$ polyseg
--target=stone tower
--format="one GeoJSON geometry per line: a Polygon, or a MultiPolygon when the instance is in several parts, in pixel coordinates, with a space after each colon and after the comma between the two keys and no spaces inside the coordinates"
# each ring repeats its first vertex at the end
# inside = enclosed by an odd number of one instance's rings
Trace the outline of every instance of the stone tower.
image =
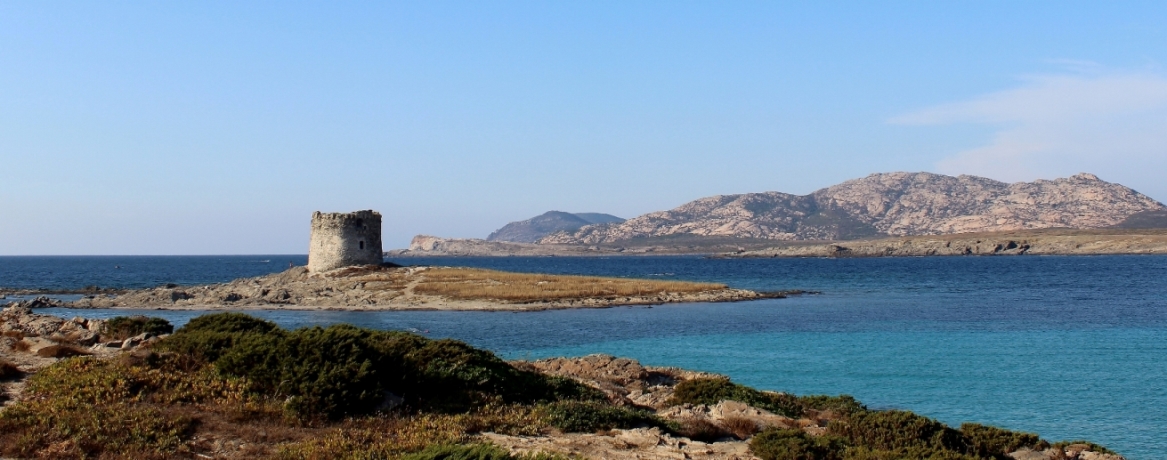
{"type": "Polygon", "coordinates": [[[312,216],[308,268],[310,272],[321,272],[341,267],[356,265],[379,264],[383,262],[383,255],[381,237],[381,215],[371,209],[349,213],[328,213],[314,212],[312,216]]]}

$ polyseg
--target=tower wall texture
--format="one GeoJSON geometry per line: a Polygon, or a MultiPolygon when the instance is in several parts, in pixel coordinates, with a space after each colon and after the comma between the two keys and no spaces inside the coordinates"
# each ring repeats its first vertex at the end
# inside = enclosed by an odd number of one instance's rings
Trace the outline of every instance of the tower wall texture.
{"type": "Polygon", "coordinates": [[[381,237],[381,214],[371,210],[348,213],[328,213],[314,212],[312,216],[308,268],[310,272],[319,272],[352,265],[380,264],[383,260],[383,253],[381,237]]]}

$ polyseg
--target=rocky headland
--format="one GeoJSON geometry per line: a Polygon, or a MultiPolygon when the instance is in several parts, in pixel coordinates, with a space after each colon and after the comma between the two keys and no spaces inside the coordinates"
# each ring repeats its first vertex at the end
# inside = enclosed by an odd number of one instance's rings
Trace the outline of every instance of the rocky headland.
{"type": "Polygon", "coordinates": [[[597,308],[630,305],[651,305],[688,302],[726,302],[785,297],[798,291],[762,292],[729,288],[723,284],[616,278],[530,274],[450,267],[352,266],[317,274],[311,273],[304,267],[296,267],[280,273],[218,284],[195,286],[169,285],[114,294],[89,294],[69,305],[76,308],[130,308],[203,310],[226,309],[313,309],[366,310],[476,310],[523,311],[570,308],[597,308]]]}
{"type": "Polygon", "coordinates": [[[368,330],[346,325],[291,330],[235,312],[198,317],[177,331],[158,318],[66,319],[38,314],[21,304],[0,311],[0,456],[18,458],[377,458],[402,459],[475,458],[513,460],[532,458],[673,459],[899,458],[908,459],[1123,460],[1119,455],[1085,441],[1050,443],[1035,435],[970,423],[954,428],[904,410],[873,411],[848,396],[800,396],[748,388],[720,375],[674,368],[644,366],[636,361],[604,355],[505,362],[492,354],[452,340],[433,340],[407,333],[368,330]]]}

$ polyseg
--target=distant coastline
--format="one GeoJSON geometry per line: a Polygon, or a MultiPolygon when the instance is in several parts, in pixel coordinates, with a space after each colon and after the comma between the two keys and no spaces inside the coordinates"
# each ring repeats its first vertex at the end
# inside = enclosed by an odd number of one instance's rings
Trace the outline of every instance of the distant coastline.
{"type": "Polygon", "coordinates": [[[409,248],[385,252],[387,257],[465,257],[568,256],[628,256],[699,255],[719,257],[848,257],[998,255],[1088,255],[1167,254],[1167,229],[1040,229],[1032,230],[873,238],[835,241],[789,241],[743,238],[686,236],[642,238],[600,245],[540,244],[498,242],[475,239],[449,239],[427,236],[416,237],[409,248]]]}

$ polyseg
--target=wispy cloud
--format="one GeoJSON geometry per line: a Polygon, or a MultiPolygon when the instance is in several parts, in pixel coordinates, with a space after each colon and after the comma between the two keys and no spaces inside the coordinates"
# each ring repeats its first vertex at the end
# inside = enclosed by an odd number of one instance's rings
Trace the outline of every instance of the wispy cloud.
{"type": "Polygon", "coordinates": [[[1019,87],[988,94],[968,100],[929,107],[892,118],[891,123],[909,125],[990,124],[998,127],[986,144],[960,152],[937,162],[937,169],[948,174],[976,174],[1010,181],[1063,176],[1082,171],[1096,172],[1106,179],[1129,182],[1160,194],[1167,194],[1167,187],[1158,185],[1167,165],[1167,77],[1152,73],[1112,72],[1087,61],[1062,62],[1076,73],[1022,77],[1019,87]]]}

